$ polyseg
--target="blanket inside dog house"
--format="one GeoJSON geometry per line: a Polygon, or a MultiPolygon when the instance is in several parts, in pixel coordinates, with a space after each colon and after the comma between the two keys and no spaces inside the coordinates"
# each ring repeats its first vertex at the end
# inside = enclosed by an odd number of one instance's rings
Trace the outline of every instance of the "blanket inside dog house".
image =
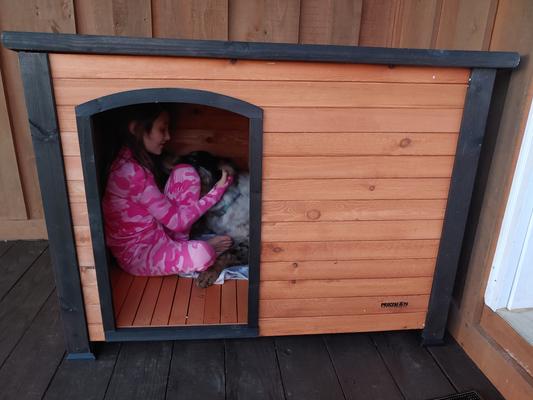
{"type": "Polygon", "coordinates": [[[202,41],[4,32],[2,39],[5,47],[18,51],[47,224],[67,345],[72,358],[90,357],[90,340],[156,340],[420,329],[425,344],[442,340],[478,163],[498,71],[509,71],[519,65],[518,53],[369,48],[338,46],[202,41]],[[173,277],[149,278],[126,276],[111,266],[104,240],[98,154],[110,133],[98,134],[98,120],[124,105],[154,102],[173,103],[178,107],[183,130],[188,132],[181,144],[235,158],[250,171],[250,281],[200,290],[173,277]]]}

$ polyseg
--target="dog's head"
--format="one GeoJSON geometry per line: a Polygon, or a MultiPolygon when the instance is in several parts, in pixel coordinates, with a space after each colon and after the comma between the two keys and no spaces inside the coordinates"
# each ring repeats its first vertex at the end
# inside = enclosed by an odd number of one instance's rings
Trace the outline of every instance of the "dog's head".
{"type": "Polygon", "coordinates": [[[231,161],[217,157],[206,151],[195,151],[183,156],[173,157],[174,159],[166,160],[166,164],[174,165],[182,163],[192,165],[197,171],[201,180],[201,194],[202,196],[211,190],[217,181],[221,178],[222,174],[221,168],[225,168],[231,171],[231,175],[235,175],[236,169],[231,161]]]}

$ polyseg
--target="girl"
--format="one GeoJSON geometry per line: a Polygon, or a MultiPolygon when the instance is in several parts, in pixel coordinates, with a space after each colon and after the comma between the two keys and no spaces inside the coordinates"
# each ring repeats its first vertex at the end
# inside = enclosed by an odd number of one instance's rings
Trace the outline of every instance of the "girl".
{"type": "Polygon", "coordinates": [[[222,171],[222,176],[213,189],[200,199],[200,179],[195,169],[189,165],[181,164],[174,167],[165,185],[159,158],[166,142],[170,139],[169,128],[170,114],[161,104],[145,104],[129,109],[133,114],[128,120],[127,128],[123,134],[123,146],[111,165],[102,206],[105,222],[106,242],[121,268],[134,275],[149,276],[158,276],[176,274],[180,272],[205,271],[214,263],[216,258],[231,246],[233,240],[228,236],[218,236],[206,241],[189,240],[189,232],[192,225],[211,207],[218,202],[232,181],[232,177],[226,171],[222,171]]]}

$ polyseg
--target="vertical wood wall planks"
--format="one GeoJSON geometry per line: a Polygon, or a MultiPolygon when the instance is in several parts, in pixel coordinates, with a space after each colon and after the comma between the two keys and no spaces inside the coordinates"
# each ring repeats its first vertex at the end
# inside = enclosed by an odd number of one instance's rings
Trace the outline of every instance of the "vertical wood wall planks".
{"type": "Polygon", "coordinates": [[[12,133],[7,107],[1,68],[0,69],[0,189],[0,203],[2,206],[0,209],[0,220],[7,219],[26,219],[27,217],[19,170],[17,163],[12,133]]]}
{"type": "Polygon", "coordinates": [[[437,32],[435,36],[435,43],[431,43],[433,48],[449,48],[469,50],[487,50],[489,46],[497,8],[498,0],[484,0],[472,1],[450,0],[443,0],[440,17],[436,24],[437,32]]]}
{"type": "Polygon", "coordinates": [[[360,31],[362,6],[363,0],[301,0],[299,31],[299,43],[322,44],[357,45],[359,42],[359,35],[360,31]]]}
{"type": "Polygon", "coordinates": [[[109,0],[76,0],[74,5],[75,7],[76,29],[77,33],[82,34],[90,34],[111,35],[115,34],[113,19],[113,15],[112,2],[109,0]]]}
{"type": "Polygon", "coordinates": [[[434,31],[435,21],[438,21],[440,10],[438,6],[441,3],[437,0],[427,0],[423,1],[411,0],[400,0],[399,6],[395,20],[394,31],[394,35],[392,47],[409,48],[430,48],[434,31]]]}
{"type": "Polygon", "coordinates": [[[152,2],[152,29],[153,37],[195,39],[228,40],[228,0],[159,0],[152,2]]]}
{"type": "Polygon", "coordinates": [[[467,94],[456,155],[449,192],[444,224],[437,260],[426,322],[422,335],[424,344],[428,345],[442,343],[446,327],[447,320],[462,244],[467,219],[477,170],[478,162],[484,137],[487,120],[496,73],[496,69],[484,69],[476,68],[472,70],[470,85],[467,94]]]}
{"type": "Polygon", "coordinates": [[[93,359],[89,344],[85,312],[80,283],[80,276],[77,259],[65,178],[65,174],[53,93],[47,53],[40,54],[20,52],[19,57],[30,126],[36,157],[50,243],[50,252],[54,270],[67,349],[70,359],[93,359]]]}
{"type": "Polygon", "coordinates": [[[229,40],[240,41],[269,42],[297,43],[300,12],[300,0],[258,0],[254,1],[244,0],[231,0],[231,5],[229,9],[229,40]]]}

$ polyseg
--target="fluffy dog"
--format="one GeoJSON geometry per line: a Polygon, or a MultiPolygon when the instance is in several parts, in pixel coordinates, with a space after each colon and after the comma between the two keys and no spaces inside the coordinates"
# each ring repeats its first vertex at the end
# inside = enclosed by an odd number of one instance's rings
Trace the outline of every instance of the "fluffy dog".
{"type": "Polygon", "coordinates": [[[184,156],[166,160],[167,167],[180,163],[191,164],[197,171],[201,180],[201,195],[206,194],[221,177],[221,167],[233,172],[234,182],[226,191],[221,200],[216,204],[197,222],[192,226],[191,237],[196,238],[204,234],[211,233],[218,235],[228,235],[234,240],[231,248],[218,258],[214,266],[209,271],[213,272],[200,274],[197,283],[200,287],[207,287],[215,281],[222,270],[230,266],[248,264],[249,242],[249,204],[250,200],[249,189],[249,173],[235,173],[236,169],[228,160],[220,159],[205,151],[197,151],[184,156]]]}

